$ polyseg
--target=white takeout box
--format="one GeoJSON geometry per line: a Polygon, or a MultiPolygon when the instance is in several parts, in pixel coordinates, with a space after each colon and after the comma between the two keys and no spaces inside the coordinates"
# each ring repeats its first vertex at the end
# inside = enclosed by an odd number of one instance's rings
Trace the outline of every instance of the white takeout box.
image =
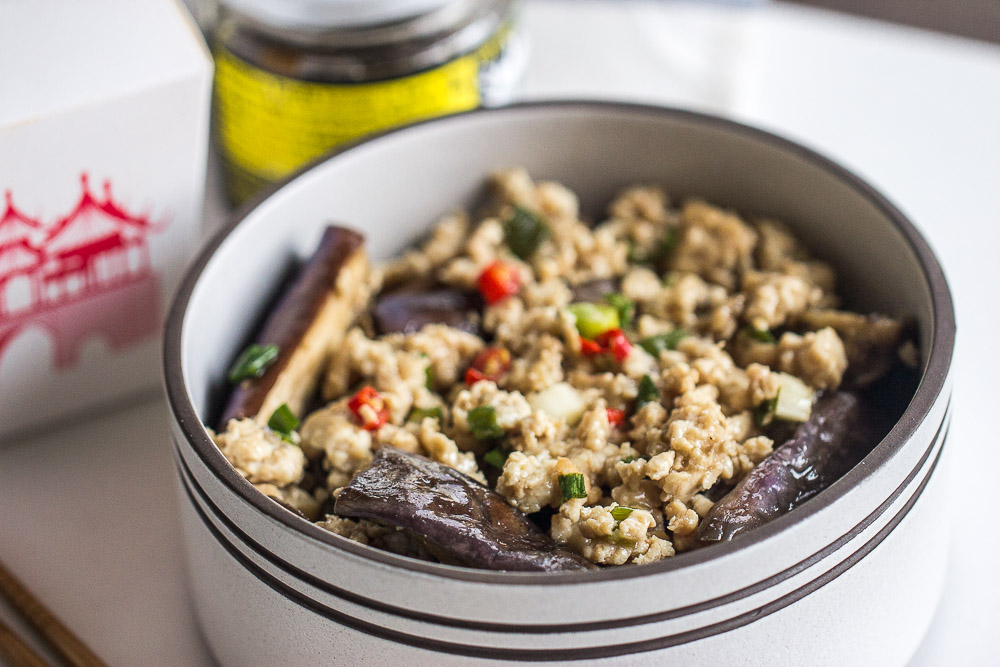
{"type": "Polygon", "coordinates": [[[183,6],[173,0],[34,0],[0,3],[0,443],[11,440],[10,434],[113,403],[159,383],[159,341],[166,304],[199,237],[204,188],[212,66],[204,41],[183,6]]]}

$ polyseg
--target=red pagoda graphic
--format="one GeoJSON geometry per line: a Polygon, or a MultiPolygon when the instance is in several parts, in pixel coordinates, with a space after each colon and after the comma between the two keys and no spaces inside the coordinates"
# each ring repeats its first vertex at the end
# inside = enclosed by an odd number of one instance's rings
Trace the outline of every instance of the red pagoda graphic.
{"type": "Polygon", "coordinates": [[[71,213],[47,225],[16,209],[11,191],[6,191],[3,212],[0,216],[0,358],[9,343],[21,332],[33,326],[45,331],[53,340],[56,369],[65,370],[75,365],[83,342],[95,337],[101,338],[114,350],[123,349],[157,334],[160,315],[159,280],[151,265],[147,236],[163,228],[146,216],[130,214],[113,200],[110,183],[105,181],[102,198],[94,197],[85,172],[81,177],[81,196],[71,213]]]}

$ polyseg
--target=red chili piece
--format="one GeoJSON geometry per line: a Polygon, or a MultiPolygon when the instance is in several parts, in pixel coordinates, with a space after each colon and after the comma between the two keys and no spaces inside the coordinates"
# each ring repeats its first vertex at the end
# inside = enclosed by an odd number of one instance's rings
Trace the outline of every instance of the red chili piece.
{"type": "Polygon", "coordinates": [[[477,286],[485,301],[489,304],[494,304],[520,292],[520,277],[515,266],[497,260],[486,267],[479,276],[477,280],[477,286]]]}
{"type": "Polygon", "coordinates": [[[582,337],[580,341],[581,353],[585,356],[595,356],[605,352],[604,348],[596,342],[582,337]]]}
{"type": "Polygon", "coordinates": [[[581,339],[581,353],[586,356],[595,356],[599,354],[609,353],[619,362],[623,361],[631,352],[632,346],[624,333],[621,329],[612,329],[601,334],[593,341],[586,339],[581,339]]]}
{"type": "Polygon", "coordinates": [[[354,395],[348,402],[348,406],[365,430],[372,431],[376,430],[388,422],[389,414],[384,401],[375,388],[371,386],[365,386],[354,395]]]}
{"type": "Polygon", "coordinates": [[[622,361],[630,354],[632,347],[625,334],[621,329],[616,328],[605,332],[597,337],[596,342],[605,350],[611,353],[618,362],[622,361]]]}
{"type": "Polygon", "coordinates": [[[613,427],[617,427],[624,423],[625,417],[625,411],[623,410],[611,408],[606,408],[607,417],[609,424],[613,427]]]}
{"type": "Polygon", "coordinates": [[[487,347],[478,353],[466,371],[465,379],[466,385],[471,385],[481,380],[499,381],[509,369],[511,364],[511,356],[508,350],[498,347],[487,347]]]}

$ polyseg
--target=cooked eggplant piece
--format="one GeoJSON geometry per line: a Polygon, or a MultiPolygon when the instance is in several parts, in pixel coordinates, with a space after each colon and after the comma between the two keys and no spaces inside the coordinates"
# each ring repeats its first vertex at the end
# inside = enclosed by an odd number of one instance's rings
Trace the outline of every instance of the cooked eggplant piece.
{"type": "Polygon", "coordinates": [[[332,349],[339,342],[367,299],[365,283],[369,268],[368,259],[363,247],[364,237],[355,231],[332,225],[326,229],[317,249],[268,316],[256,341],[259,346],[277,346],[277,356],[259,376],[241,380],[234,389],[220,421],[223,430],[229,418],[252,418],[264,425],[276,409],[286,403],[294,415],[301,415],[306,401],[313,393],[332,349]]]}
{"type": "Polygon", "coordinates": [[[848,392],[834,392],[823,396],[817,401],[808,420],[797,428],[793,436],[753,469],[724,497],[714,505],[699,527],[698,533],[700,540],[711,542],[728,540],[789,512],[826,488],[854,466],[876,443],[872,441],[877,432],[864,413],[862,400],[856,395],[848,392]]]}
{"type": "Polygon", "coordinates": [[[606,294],[619,291],[620,287],[620,281],[616,279],[596,279],[576,285],[573,290],[573,302],[603,303],[606,294]]]}
{"type": "Polygon", "coordinates": [[[479,324],[482,301],[478,293],[446,288],[418,290],[403,289],[388,293],[377,299],[373,309],[373,317],[379,334],[394,332],[412,333],[418,331],[427,324],[440,323],[475,334],[480,334],[479,324]]]}
{"type": "Polygon", "coordinates": [[[452,468],[389,446],[383,446],[375,456],[370,467],[357,475],[337,496],[335,514],[356,518],[365,518],[405,529],[424,539],[434,552],[442,552],[463,565],[495,570],[548,571],[596,569],[589,561],[560,547],[521,512],[507,503],[501,495],[452,468]]]}

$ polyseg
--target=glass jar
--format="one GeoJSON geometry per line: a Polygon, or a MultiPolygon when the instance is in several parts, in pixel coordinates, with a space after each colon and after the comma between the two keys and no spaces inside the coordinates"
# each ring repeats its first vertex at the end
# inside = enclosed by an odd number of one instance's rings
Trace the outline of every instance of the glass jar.
{"type": "Polygon", "coordinates": [[[233,203],[241,202],[265,185],[282,179],[298,168],[336,146],[388,128],[436,116],[508,102],[514,94],[526,64],[526,47],[515,29],[517,0],[221,0],[212,44],[216,60],[214,103],[216,137],[225,171],[226,189],[233,203]]]}

